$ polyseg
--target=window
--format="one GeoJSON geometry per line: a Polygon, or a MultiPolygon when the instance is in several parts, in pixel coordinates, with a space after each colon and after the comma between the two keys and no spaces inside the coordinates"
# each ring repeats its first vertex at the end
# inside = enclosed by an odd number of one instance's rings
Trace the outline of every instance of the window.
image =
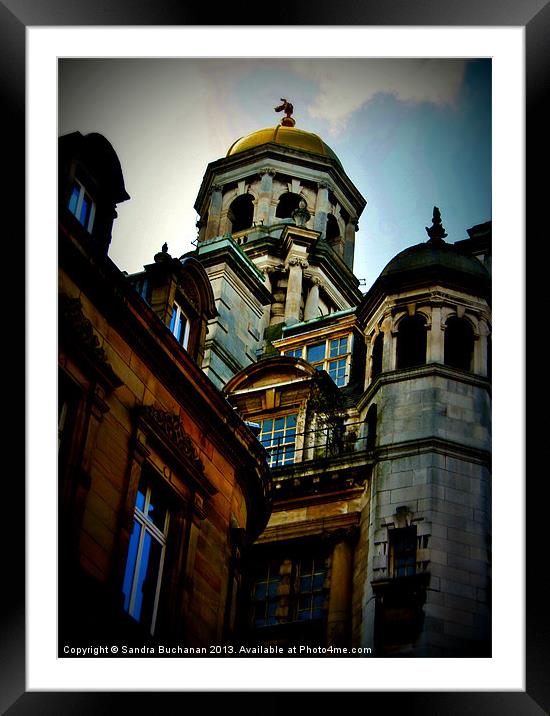
{"type": "Polygon", "coordinates": [[[327,573],[327,560],[319,557],[311,559],[304,559],[297,563],[296,568],[296,578],[297,594],[295,618],[301,621],[321,618],[323,615],[323,611],[326,599],[326,592],[324,587],[327,573]]]}
{"type": "Polygon", "coordinates": [[[171,322],[170,323],[170,330],[173,334],[178,342],[185,348],[187,348],[188,344],[190,328],[190,323],[187,317],[183,312],[178,303],[174,302],[173,306],[171,322]]]}
{"type": "Polygon", "coordinates": [[[426,363],[426,350],[427,342],[426,319],[418,313],[413,316],[406,316],[400,321],[397,339],[397,368],[399,369],[412,367],[426,363]]]}
{"type": "Polygon", "coordinates": [[[252,619],[254,627],[259,627],[272,625],[278,622],[277,616],[278,596],[279,589],[282,581],[281,572],[281,560],[275,561],[272,560],[263,565],[257,566],[254,572],[254,580],[252,588],[252,619]]]}
{"type": "Polygon", "coordinates": [[[321,553],[313,556],[290,559],[272,559],[263,563],[258,563],[252,568],[251,615],[252,627],[258,628],[276,625],[280,623],[319,620],[324,618],[327,612],[328,590],[326,583],[328,568],[328,558],[321,553]]]}
{"type": "Polygon", "coordinates": [[[290,350],[285,352],[285,355],[288,356],[292,357],[301,358],[303,357],[303,348],[301,347],[302,348],[290,350]]]}
{"type": "Polygon", "coordinates": [[[130,540],[126,568],[123,582],[124,608],[135,620],[145,625],[152,635],[154,632],[166,546],[166,540],[169,522],[169,513],[162,495],[142,476],[138,488],[134,513],[134,525],[130,540]]]}
{"type": "Polygon", "coordinates": [[[259,440],[269,454],[269,466],[274,467],[295,462],[295,448],[296,434],[297,414],[290,414],[284,416],[264,419],[260,421],[261,425],[261,431],[259,435],[259,440]]]}
{"type": "Polygon", "coordinates": [[[392,577],[404,577],[416,574],[416,548],[417,544],[416,533],[416,525],[411,527],[391,529],[389,532],[390,554],[390,573],[392,577]]]}
{"type": "Polygon", "coordinates": [[[90,233],[92,232],[95,214],[95,204],[80,182],[74,180],[72,189],[68,205],[69,209],[83,227],[90,233]]]}
{"type": "Polygon", "coordinates": [[[290,192],[286,192],[281,195],[278,203],[275,216],[279,218],[291,218],[294,211],[299,208],[299,205],[302,198],[300,195],[290,192]]]}
{"type": "Polygon", "coordinates": [[[238,196],[231,204],[228,215],[229,219],[231,222],[231,229],[232,233],[236,233],[252,227],[253,223],[254,207],[252,194],[245,194],[244,195],[238,196]]]}
{"type": "Polygon", "coordinates": [[[444,345],[444,363],[452,367],[468,371],[472,371],[474,348],[474,339],[473,328],[467,319],[451,316],[447,321],[445,332],[444,345]]]}
{"type": "Polygon", "coordinates": [[[285,355],[289,355],[295,357],[302,357],[305,351],[306,360],[317,370],[325,370],[339,387],[346,385],[348,381],[351,362],[350,346],[351,340],[350,335],[326,340],[322,342],[301,347],[297,349],[292,349],[285,351],[285,355]]]}
{"type": "Polygon", "coordinates": [[[336,217],[332,214],[327,214],[327,220],[326,237],[327,241],[331,242],[340,237],[340,229],[336,217]]]}
{"type": "Polygon", "coordinates": [[[383,349],[384,334],[381,332],[379,332],[373,344],[372,355],[372,359],[371,380],[374,380],[382,371],[383,349]]]}

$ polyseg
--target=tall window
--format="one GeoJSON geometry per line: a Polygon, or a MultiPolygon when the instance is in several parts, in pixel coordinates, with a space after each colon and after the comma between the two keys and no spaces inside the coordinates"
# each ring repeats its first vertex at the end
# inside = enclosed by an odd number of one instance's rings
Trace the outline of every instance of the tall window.
{"type": "Polygon", "coordinates": [[[299,195],[291,192],[286,192],[281,195],[276,210],[276,217],[281,218],[291,218],[293,213],[299,206],[300,200],[303,198],[299,195]]]}
{"type": "Polygon", "coordinates": [[[145,625],[152,635],[154,632],[166,546],[166,541],[169,522],[169,514],[166,503],[159,491],[142,476],[139,484],[134,512],[134,523],[129,545],[128,555],[123,584],[124,608],[135,620],[145,625]]]}
{"type": "Polygon", "coordinates": [[[330,242],[336,239],[340,236],[340,229],[336,218],[332,213],[327,215],[326,239],[330,242]]]}
{"type": "Polygon", "coordinates": [[[172,315],[170,326],[170,330],[173,334],[178,342],[185,348],[187,349],[190,329],[190,323],[187,317],[183,312],[178,303],[174,302],[173,306],[172,315]]]}
{"type": "Polygon", "coordinates": [[[371,379],[374,380],[382,371],[383,349],[384,334],[381,331],[377,336],[373,343],[372,356],[372,360],[371,379]]]}
{"type": "Polygon", "coordinates": [[[397,369],[407,368],[425,364],[426,360],[427,332],[426,334],[426,319],[418,313],[414,315],[405,317],[400,321],[397,339],[397,369]]]}
{"type": "Polygon", "coordinates": [[[279,622],[277,613],[279,589],[282,582],[281,571],[282,562],[279,560],[270,560],[269,562],[256,566],[254,573],[254,580],[252,588],[252,622],[254,627],[260,627],[273,625],[279,622]]]}
{"type": "Polygon", "coordinates": [[[327,582],[328,560],[324,554],[287,559],[273,559],[254,566],[252,570],[251,609],[251,624],[256,628],[271,626],[281,623],[317,620],[326,617],[328,594],[327,582]]]}
{"type": "Polygon", "coordinates": [[[474,341],[473,328],[467,319],[451,316],[447,321],[445,332],[444,345],[444,364],[464,370],[471,371],[473,367],[474,341]]]}
{"type": "Polygon", "coordinates": [[[269,454],[269,466],[274,467],[295,462],[295,448],[296,434],[297,414],[289,414],[284,416],[264,419],[260,421],[261,427],[261,431],[258,438],[269,454]]]}
{"type": "Polygon", "coordinates": [[[351,365],[351,355],[350,351],[351,335],[325,340],[321,342],[284,351],[286,356],[303,357],[317,370],[326,370],[337,386],[341,387],[347,384],[351,365]]]}
{"type": "Polygon", "coordinates": [[[253,226],[254,205],[252,195],[248,194],[244,194],[237,197],[231,204],[228,215],[231,222],[231,227],[232,233],[237,233],[253,226]]]}
{"type": "Polygon", "coordinates": [[[416,574],[416,551],[417,545],[416,526],[402,528],[398,528],[389,530],[390,555],[390,573],[392,577],[404,577],[416,574]]]}
{"type": "Polygon", "coordinates": [[[74,179],[71,194],[69,200],[68,207],[71,212],[77,219],[82,226],[90,233],[92,232],[95,214],[95,204],[81,183],[74,179]]]}

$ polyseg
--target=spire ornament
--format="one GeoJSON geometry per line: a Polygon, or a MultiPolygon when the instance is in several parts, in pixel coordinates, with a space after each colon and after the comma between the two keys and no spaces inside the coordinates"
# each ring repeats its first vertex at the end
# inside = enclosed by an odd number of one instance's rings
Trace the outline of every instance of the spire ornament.
{"type": "Polygon", "coordinates": [[[444,238],[448,236],[443,226],[442,227],[441,214],[439,208],[434,206],[433,208],[432,227],[425,227],[427,233],[429,237],[428,244],[433,245],[440,245],[444,242],[444,238]]]}
{"type": "Polygon", "coordinates": [[[281,98],[282,104],[274,108],[274,111],[279,112],[284,111],[285,115],[281,121],[282,126],[290,127],[294,127],[296,123],[295,119],[291,116],[293,112],[293,105],[286,98],[281,98]]]}

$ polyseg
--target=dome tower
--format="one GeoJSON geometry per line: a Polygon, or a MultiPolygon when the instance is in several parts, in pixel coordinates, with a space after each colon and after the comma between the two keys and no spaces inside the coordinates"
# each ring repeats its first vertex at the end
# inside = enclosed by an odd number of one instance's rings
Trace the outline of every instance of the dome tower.
{"type": "Polygon", "coordinates": [[[199,218],[197,255],[210,275],[221,318],[210,326],[205,369],[218,384],[223,385],[233,375],[270,348],[270,341],[279,338],[284,327],[354,307],[361,301],[359,282],[352,272],[358,219],[367,203],[345,172],[339,159],[329,146],[317,135],[295,126],[292,104],[282,99],[283,104],[275,109],[286,113],[280,125],[258,130],[237,140],[229,147],[226,156],[208,165],[195,204],[199,218]],[[241,306],[238,315],[227,306],[241,306]],[[229,331],[218,330],[220,325],[229,326],[229,331]]]}

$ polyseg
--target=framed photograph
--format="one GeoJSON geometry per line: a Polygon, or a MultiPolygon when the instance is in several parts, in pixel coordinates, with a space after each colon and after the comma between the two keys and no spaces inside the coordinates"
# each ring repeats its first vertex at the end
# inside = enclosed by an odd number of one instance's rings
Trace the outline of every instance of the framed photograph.
{"type": "MultiPolygon", "coordinates": [[[[410,15],[395,7],[385,17],[366,8],[356,17],[346,12],[346,25],[319,7],[314,28],[298,9],[292,23],[280,17],[271,26],[234,26],[230,19],[218,26],[202,25],[201,11],[190,11],[184,19],[175,8],[169,26],[157,26],[158,19],[132,10],[111,7],[109,17],[94,17],[94,6],[63,8],[57,5],[46,12],[28,2],[24,14],[7,4],[1,10],[14,81],[6,81],[15,137],[26,149],[29,428],[27,433],[27,573],[25,602],[20,577],[24,554],[14,559],[13,610],[5,615],[7,633],[13,636],[5,642],[11,668],[3,674],[5,706],[12,713],[55,711],[57,713],[115,708],[118,702],[156,692],[154,698],[182,697],[170,692],[364,691],[424,713],[463,713],[467,708],[497,713],[540,713],[549,703],[540,665],[545,663],[542,590],[526,594],[522,575],[525,566],[525,469],[522,339],[509,346],[508,328],[499,335],[495,327],[492,356],[488,353],[480,292],[475,301],[463,298],[476,273],[476,286],[484,282],[472,268],[467,282],[458,284],[454,265],[446,269],[452,275],[447,293],[435,301],[424,285],[402,297],[402,287],[388,290],[395,261],[411,245],[427,241],[431,251],[447,251],[445,239],[483,242],[483,234],[494,220],[496,231],[493,294],[487,292],[486,305],[493,309],[495,326],[512,324],[523,339],[525,220],[541,187],[522,197],[525,178],[523,135],[527,128],[527,157],[531,142],[544,144],[538,111],[548,65],[544,39],[550,19],[546,6],[530,8],[530,16],[522,17],[519,7],[507,14],[499,8],[439,9],[410,15]],[[171,300],[164,327],[171,333],[166,346],[200,361],[213,385],[222,388],[252,436],[256,431],[274,477],[270,489],[282,489],[270,502],[279,500],[281,515],[305,505],[323,520],[323,551],[308,552],[316,527],[301,527],[295,533],[276,519],[259,540],[259,548],[241,568],[241,541],[265,531],[261,496],[247,481],[220,532],[227,535],[229,582],[236,594],[245,584],[251,601],[242,614],[226,595],[222,631],[242,622],[263,627],[264,644],[314,643],[315,617],[328,610],[327,644],[343,644],[351,627],[340,616],[342,595],[330,588],[323,592],[334,576],[349,568],[350,580],[357,578],[361,524],[330,510],[319,496],[318,475],[310,492],[292,491],[283,474],[287,463],[305,463],[322,447],[325,461],[355,425],[348,418],[338,443],[336,418],[318,428],[327,436],[323,445],[310,441],[311,426],[282,394],[272,398],[267,391],[258,404],[247,397],[266,385],[271,351],[284,357],[285,380],[315,384],[319,375],[341,390],[356,380],[363,387],[353,448],[365,461],[382,461],[371,436],[385,427],[375,405],[369,412],[368,390],[383,371],[419,371],[414,357],[409,361],[400,321],[424,320],[425,331],[437,318],[448,333],[453,320],[473,329],[470,358],[442,337],[438,379],[448,384],[462,370],[478,376],[470,382],[485,393],[487,374],[494,370],[494,451],[473,439],[468,454],[483,474],[491,461],[495,481],[476,484],[474,467],[467,474],[471,491],[485,492],[483,506],[447,486],[440,499],[452,502],[456,520],[449,518],[445,536],[428,527],[419,492],[411,509],[412,473],[416,484],[424,466],[407,456],[383,457],[403,482],[392,484],[384,497],[371,494],[372,506],[388,498],[388,506],[372,517],[372,531],[368,533],[369,587],[355,608],[371,615],[376,643],[375,659],[309,658],[308,652],[296,663],[268,652],[208,653],[209,658],[161,659],[153,646],[141,654],[118,654],[120,638],[106,646],[109,654],[62,651],[91,643],[89,633],[101,628],[90,610],[81,640],[61,637],[65,614],[71,631],[85,612],[71,607],[69,593],[56,583],[65,537],[73,526],[62,526],[64,504],[55,491],[57,457],[52,430],[40,430],[40,425],[52,425],[57,413],[57,368],[43,365],[37,347],[57,351],[56,300],[59,256],[54,249],[58,206],[56,169],[61,178],[77,148],[91,162],[109,163],[110,190],[118,209],[118,234],[113,229],[103,249],[145,301],[154,326],[154,289],[162,268],[177,260],[178,270],[184,272],[171,300]],[[457,601],[484,600],[489,618],[480,629],[488,634],[487,649],[476,635],[479,652],[459,650],[460,636],[445,621],[444,602],[435,600],[429,623],[434,635],[423,653],[407,652],[410,630],[418,627],[411,604],[394,580],[409,577],[410,593],[416,595],[440,582],[435,568],[430,579],[422,577],[422,555],[438,562],[430,540],[449,541],[453,535],[467,545],[469,564],[440,557],[460,582],[459,574],[476,571],[480,580],[482,558],[478,545],[458,529],[465,510],[472,515],[473,532],[485,518],[492,537],[492,594],[468,580],[470,591],[454,592],[457,601]],[[248,321],[249,340],[255,346],[256,371],[244,371],[238,363],[238,339],[216,338],[215,321],[222,322],[224,294],[208,288],[202,273],[218,277],[219,265],[231,265],[231,287],[237,266],[253,257],[259,273],[241,279],[260,305],[272,304],[267,320],[269,347],[258,341],[248,321]],[[389,219],[392,199],[381,198],[374,204],[370,240],[379,235],[382,248],[377,256],[371,244],[363,250],[357,225],[365,204],[361,191],[365,185],[390,188],[408,203],[410,225],[415,235],[392,244],[402,211],[389,219]],[[449,111],[460,87],[469,93],[467,110],[472,132],[460,157],[460,147],[448,148],[453,134],[439,136],[425,129],[432,113],[449,111]],[[295,96],[273,98],[278,137],[257,139],[261,112],[255,116],[250,97],[263,99],[273,77],[294,84],[296,96],[309,104],[298,109],[295,96]],[[393,127],[377,125],[373,97],[424,109],[417,115],[424,131],[408,138],[393,127]],[[354,265],[369,299],[359,301],[358,323],[351,325],[348,305],[354,305],[348,285],[334,278],[329,260],[323,257],[325,243],[343,265],[338,275],[354,265]],[[376,340],[384,315],[374,308],[380,287],[394,300],[386,329],[396,340],[392,362],[381,352],[379,372],[376,340]],[[369,173],[361,147],[360,132],[378,132],[376,141],[385,147],[386,175],[369,173]],[[188,136],[180,151],[186,180],[170,175],[159,152],[180,131],[188,136]],[[451,168],[457,190],[447,220],[444,207],[428,206],[428,215],[414,203],[454,183],[443,176],[451,168]],[[278,264],[279,249],[259,260],[263,227],[279,226],[286,253],[278,264]],[[183,192],[181,201],[189,206],[196,195],[195,212],[183,219],[196,233],[192,242],[180,236],[191,236],[188,227],[169,226],[168,214],[183,192]],[[411,179],[426,187],[409,191],[397,170],[392,177],[392,160],[397,168],[405,154],[411,179]],[[145,171],[158,192],[148,206],[138,181],[145,171]],[[133,176],[142,213],[130,214],[123,203],[133,194],[128,177],[133,176]],[[353,353],[361,330],[370,336],[364,357],[353,353]],[[438,161],[422,164],[422,150],[438,155],[441,178],[434,175],[438,161]],[[327,324],[323,356],[315,332],[323,322],[327,324]],[[240,169],[248,160],[259,178],[251,182],[240,169]],[[40,302],[48,321],[37,321],[30,307],[40,302]],[[299,637],[292,637],[285,623],[304,622],[299,637]],[[345,147],[347,130],[349,165],[330,146],[345,147]],[[387,149],[389,137],[402,143],[394,158],[387,149]],[[279,545],[300,544],[292,555],[283,555],[279,545]],[[366,375],[354,373],[354,359],[368,366],[366,375]],[[243,502],[256,505],[255,519],[247,517],[243,502]],[[151,111],[152,122],[144,114],[148,102],[167,111],[151,111]],[[300,157],[303,152],[320,157],[316,166],[300,157]],[[262,147],[277,144],[277,151],[263,157],[262,147]],[[523,91],[527,96],[527,125],[523,124],[523,91]],[[510,514],[514,511],[514,540],[509,540],[510,514]],[[410,532],[416,556],[407,557],[410,532]],[[422,70],[408,73],[403,68],[423,63],[422,70]],[[137,155],[150,153],[148,170],[137,155]],[[474,217],[469,225],[463,211],[469,207],[474,217]],[[236,82],[232,67],[245,67],[236,82]],[[121,139],[105,144],[94,136],[121,139]],[[458,646],[445,654],[445,640],[458,646]],[[514,305],[509,301],[510,284],[514,285],[514,305]],[[459,294],[461,308],[449,308],[459,294]],[[288,406],[275,414],[277,400],[288,406]],[[24,603],[27,608],[26,623],[20,617],[24,603]],[[22,92],[26,63],[27,95],[22,92]],[[147,128],[161,134],[144,137],[147,128]],[[239,248],[226,247],[229,237],[239,248]],[[58,146],[58,136],[71,138],[58,146]],[[515,565],[511,584],[509,564],[515,565]]],[[[175,602],[170,602],[167,582],[194,581],[189,563],[204,560],[201,576],[210,574],[209,588],[204,587],[204,629],[208,633],[206,602],[216,581],[214,571],[207,572],[208,548],[199,530],[208,522],[223,483],[211,488],[215,459],[211,466],[206,457],[219,449],[214,441],[209,449],[207,431],[199,427],[201,451],[193,437],[193,424],[166,407],[171,402],[146,399],[132,414],[132,457],[126,474],[126,503],[120,507],[121,525],[110,559],[108,579],[122,584],[122,610],[154,635],[155,629],[171,630],[167,614],[175,602]],[[186,532],[186,552],[181,558],[171,552],[170,535],[178,528],[186,532]],[[183,479],[178,474],[178,450],[192,457],[183,479]],[[141,574],[154,586],[141,591],[141,574]]],[[[102,389],[97,392],[91,415],[98,415],[98,424],[110,409],[108,392],[130,384],[108,350],[98,359],[98,348],[108,347],[90,327],[86,292],[70,294],[75,275],[82,275],[82,287],[92,286],[93,280],[77,272],[90,270],[73,251],[67,273],[68,302],[58,306],[64,330],[87,334],[88,353],[82,359],[88,365],[92,350],[102,389]]],[[[92,237],[102,221],[101,204],[89,189],[86,172],[71,175],[67,185],[68,222],[92,237]]],[[[348,482],[336,485],[346,501],[361,500],[352,460],[343,448],[331,458],[339,463],[331,478],[333,489],[345,467],[348,482]]],[[[93,535],[94,545],[83,546],[80,561],[89,560],[89,572],[98,571],[102,557],[89,557],[106,538],[93,535]]],[[[73,496],[86,489],[86,475],[68,483],[72,516],[80,504],[73,496]]],[[[211,387],[202,387],[223,422],[232,421],[211,387]]],[[[239,471],[252,470],[256,441],[239,457],[239,471]]],[[[21,199],[23,179],[21,161],[14,163],[13,186],[21,199]]],[[[428,338],[426,363],[438,361],[436,338],[428,338]]],[[[100,597],[84,589],[77,596],[80,607],[100,597]]],[[[78,415],[67,401],[66,414],[78,430],[78,415]]],[[[473,635],[482,617],[464,616],[473,635]]],[[[481,440],[485,418],[480,415],[474,435],[481,440]]],[[[426,267],[406,268],[416,280],[426,267]]],[[[239,473],[229,460],[221,474],[239,473]]],[[[240,451],[251,437],[239,432],[240,451]]],[[[465,459],[449,451],[444,460],[465,459]]],[[[185,626],[195,644],[201,637],[185,626]]],[[[356,643],[364,647],[369,639],[357,636],[356,643]]],[[[405,410],[400,430],[407,430],[405,410]]],[[[531,155],[532,166],[537,162],[538,150],[531,155]]],[[[301,483],[312,477],[306,468],[301,483]]],[[[241,325],[230,330],[238,338],[241,325]]]]}

